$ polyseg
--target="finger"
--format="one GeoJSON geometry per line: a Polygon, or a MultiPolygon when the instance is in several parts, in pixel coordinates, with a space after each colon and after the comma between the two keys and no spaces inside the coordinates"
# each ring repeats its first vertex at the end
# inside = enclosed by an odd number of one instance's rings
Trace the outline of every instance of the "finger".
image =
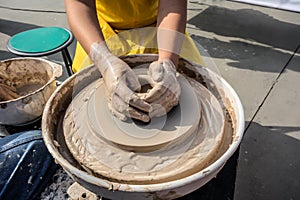
{"type": "Polygon", "coordinates": [[[152,77],[155,82],[159,82],[163,80],[164,74],[164,72],[163,63],[162,63],[158,61],[154,61],[156,62],[152,62],[149,67],[149,71],[148,71],[150,76],[152,77]]]}
{"type": "Polygon", "coordinates": [[[126,82],[129,88],[133,91],[139,92],[141,90],[141,86],[139,81],[135,73],[131,70],[127,72],[126,71],[125,77],[126,75],[126,82]]]}
{"type": "Polygon", "coordinates": [[[124,114],[125,115],[127,114],[125,113],[128,109],[129,105],[129,103],[125,102],[122,98],[115,93],[111,98],[112,99],[111,102],[112,107],[117,111],[124,114]]]}
{"type": "Polygon", "coordinates": [[[156,84],[156,83],[152,78],[151,76],[147,75],[138,75],[138,79],[141,85],[151,84],[150,85],[152,86],[156,84]]]}
{"type": "Polygon", "coordinates": [[[126,121],[127,119],[126,115],[123,114],[119,112],[115,109],[114,108],[112,105],[112,102],[108,102],[108,107],[113,116],[114,116],[122,121],[126,121]]]}
{"type": "Polygon", "coordinates": [[[138,96],[124,84],[120,84],[118,88],[116,89],[116,93],[119,97],[124,102],[129,106],[129,105],[139,109],[145,112],[150,112],[151,110],[152,109],[150,104],[144,100],[142,99],[138,96]]]}
{"type": "Polygon", "coordinates": [[[125,82],[120,82],[115,89],[114,93],[118,95],[122,100],[128,104],[129,104],[130,101],[132,96],[134,93],[126,84],[125,82]]]}
{"type": "Polygon", "coordinates": [[[143,100],[146,98],[147,93],[136,93],[134,94],[138,96],[138,98],[139,98],[143,100]]]}
{"type": "Polygon", "coordinates": [[[145,97],[145,101],[149,102],[150,103],[151,103],[161,98],[161,96],[163,96],[167,90],[167,87],[164,86],[160,84],[155,84],[153,88],[149,90],[149,91],[145,97]]]}
{"type": "Polygon", "coordinates": [[[139,120],[143,122],[149,122],[150,120],[150,116],[145,113],[140,112],[132,107],[129,107],[128,109],[129,117],[131,117],[131,118],[139,120]]]}
{"type": "Polygon", "coordinates": [[[131,99],[129,103],[130,105],[131,106],[141,110],[145,112],[151,112],[152,110],[152,106],[147,102],[143,100],[135,94],[133,94],[131,99]]]}
{"type": "Polygon", "coordinates": [[[159,104],[152,105],[153,107],[153,111],[150,113],[149,114],[150,118],[156,117],[160,117],[165,115],[172,110],[172,108],[178,105],[178,103],[174,102],[170,103],[164,103],[163,105],[159,104]]]}
{"type": "Polygon", "coordinates": [[[163,116],[167,114],[167,111],[165,107],[160,104],[153,104],[152,107],[153,107],[153,111],[149,113],[150,118],[156,117],[160,117],[163,116]]]}
{"type": "Polygon", "coordinates": [[[175,95],[175,94],[171,93],[173,92],[167,91],[165,95],[160,99],[152,104],[152,108],[153,108],[152,112],[149,114],[151,118],[154,117],[159,117],[164,115],[168,113],[174,106],[178,105],[178,101],[179,102],[175,95]]]}
{"type": "MultiPolygon", "coordinates": [[[[122,115],[135,119],[137,119],[144,122],[148,122],[150,121],[150,117],[145,113],[136,109],[135,108],[130,106],[119,97],[120,96],[114,95],[112,99],[113,99],[112,104],[112,111],[117,114],[119,115],[123,114],[122,115]]],[[[120,117],[122,117],[121,115],[120,117]]]]}
{"type": "Polygon", "coordinates": [[[159,104],[164,105],[168,103],[178,102],[179,98],[177,98],[177,95],[172,92],[173,91],[167,90],[163,96],[152,103],[153,104],[159,104]]]}

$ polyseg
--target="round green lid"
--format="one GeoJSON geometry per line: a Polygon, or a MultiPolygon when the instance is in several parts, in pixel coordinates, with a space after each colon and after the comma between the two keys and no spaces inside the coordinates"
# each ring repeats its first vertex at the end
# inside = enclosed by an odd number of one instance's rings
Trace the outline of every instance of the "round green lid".
{"type": "Polygon", "coordinates": [[[9,44],[11,47],[17,51],[28,53],[37,53],[50,51],[55,49],[59,47],[67,41],[70,37],[70,36],[69,32],[62,28],[56,27],[46,27],[44,28],[38,28],[22,32],[15,35],[10,39],[9,44]]]}

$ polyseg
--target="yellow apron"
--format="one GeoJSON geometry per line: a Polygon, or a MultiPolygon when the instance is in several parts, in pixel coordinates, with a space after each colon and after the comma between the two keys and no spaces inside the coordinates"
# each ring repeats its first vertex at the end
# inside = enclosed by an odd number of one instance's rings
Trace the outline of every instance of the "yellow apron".
{"type": "MultiPolygon", "coordinates": [[[[156,24],[158,5],[158,0],[96,0],[96,6],[99,23],[103,33],[103,35],[108,46],[112,53],[117,56],[133,54],[153,53],[157,53],[156,30],[155,26],[156,24]]],[[[203,60],[191,37],[187,34],[186,34],[180,56],[189,60],[199,63],[203,65],[203,60]]],[[[76,72],[83,68],[92,64],[92,62],[89,58],[84,50],[78,41],[72,67],[74,72],[76,72]]]]}

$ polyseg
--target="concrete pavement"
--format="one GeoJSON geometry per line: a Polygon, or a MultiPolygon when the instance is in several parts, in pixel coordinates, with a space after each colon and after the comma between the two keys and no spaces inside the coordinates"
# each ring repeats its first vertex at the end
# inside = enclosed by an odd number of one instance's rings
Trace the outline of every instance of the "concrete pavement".
{"type": "Polygon", "coordinates": [[[299,52],[300,38],[300,14],[267,8],[224,1],[201,1],[192,1],[190,6],[194,12],[188,22],[188,26],[195,40],[202,44],[218,66],[223,77],[234,87],[241,99],[245,109],[246,125],[245,135],[240,148],[235,183],[234,200],[300,199],[300,165],[297,153],[300,148],[300,89],[299,85],[300,77],[300,56],[299,52]]]}
{"type": "MultiPolygon", "coordinates": [[[[210,54],[206,57],[207,61],[212,60],[218,67],[219,72],[232,86],[241,98],[245,110],[246,126],[245,135],[239,150],[215,179],[197,192],[181,199],[195,199],[201,198],[206,199],[265,200],[300,199],[300,163],[297,154],[300,148],[300,49],[300,14],[296,13],[227,1],[190,0],[188,6],[188,30],[195,41],[202,45],[205,54],[210,54]],[[228,185],[223,184],[227,179],[228,185]]],[[[0,0],[0,60],[15,57],[6,50],[6,43],[10,36],[23,30],[41,26],[60,26],[68,28],[63,1],[55,0],[48,2],[39,2],[34,4],[28,0],[21,0],[6,1],[0,0]]],[[[60,55],[56,54],[48,58],[57,62],[62,62],[60,55]]],[[[73,43],[69,49],[73,56],[75,47],[73,43]]]]}

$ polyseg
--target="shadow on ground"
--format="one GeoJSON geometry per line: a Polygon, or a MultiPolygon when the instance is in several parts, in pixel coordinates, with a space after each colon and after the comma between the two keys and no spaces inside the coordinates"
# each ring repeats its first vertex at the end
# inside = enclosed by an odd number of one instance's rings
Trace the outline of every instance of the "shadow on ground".
{"type": "MultiPolygon", "coordinates": [[[[282,51],[267,47],[248,43],[242,41],[234,40],[227,42],[216,39],[216,38],[212,39],[200,36],[192,35],[193,40],[200,44],[206,50],[210,57],[215,58],[223,59],[227,59],[226,64],[230,66],[242,69],[246,69],[258,71],[278,73],[281,69],[288,61],[292,54],[288,53],[282,51]],[[282,60],[278,61],[279,57],[282,60]]],[[[296,71],[300,71],[300,68],[292,68],[296,71]]]]}
{"type": "Polygon", "coordinates": [[[213,32],[218,35],[234,37],[241,38],[254,41],[271,46],[275,48],[278,48],[295,52],[295,44],[300,44],[300,25],[290,23],[281,21],[259,11],[250,9],[231,10],[231,9],[221,7],[211,6],[202,12],[198,15],[189,20],[188,23],[194,25],[200,29],[210,32],[213,32]]]}
{"type": "Polygon", "coordinates": [[[256,122],[252,122],[244,137],[239,158],[238,176],[236,184],[236,191],[235,196],[239,199],[262,199],[266,200],[281,199],[300,199],[300,193],[299,189],[300,181],[298,177],[300,177],[300,165],[299,154],[300,140],[288,135],[291,134],[295,135],[300,132],[300,127],[276,126],[264,126],[256,122]]]}
{"type": "MultiPolygon", "coordinates": [[[[291,52],[295,52],[300,43],[300,25],[281,21],[257,10],[247,9],[234,10],[221,7],[211,6],[199,14],[189,20],[188,23],[201,30],[214,33],[214,34],[233,38],[229,42],[216,39],[217,38],[212,39],[200,36],[192,35],[193,39],[202,45],[212,58],[231,59],[228,64],[229,66],[254,70],[270,72],[278,72],[278,67],[273,67],[277,65],[282,69],[282,63],[278,63],[278,60],[271,58],[282,58],[286,63],[292,54],[291,52]]],[[[295,70],[300,71],[300,69],[296,69],[295,70]]]]}
{"type": "Polygon", "coordinates": [[[300,199],[300,193],[299,189],[300,181],[297,177],[300,177],[300,161],[297,156],[299,152],[300,141],[286,134],[300,131],[300,127],[272,126],[263,126],[257,122],[252,122],[244,137],[241,147],[235,152],[215,178],[199,189],[179,199],[184,200],[202,199],[209,200],[232,200],[237,197],[237,199],[262,199],[266,200],[281,199],[300,199]],[[236,183],[236,171],[238,168],[238,178],[236,183]],[[239,160],[239,166],[237,169],[238,158],[239,160]]]}
{"type": "Polygon", "coordinates": [[[13,54],[7,51],[4,51],[0,50],[0,60],[3,60],[12,58],[16,57],[18,57],[13,54]]]}
{"type": "Polygon", "coordinates": [[[2,19],[0,19],[0,32],[7,35],[12,36],[20,32],[28,30],[35,28],[39,28],[41,26],[39,26],[32,24],[25,23],[13,21],[2,19]]]}
{"type": "Polygon", "coordinates": [[[179,200],[193,200],[197,199],[210,200],[233,200],[235,185],[236,172],[237,162],[239,152],[238,148],[235,153],[233,155],[226,163],[222,169],[217,175],[217,176],[202,187],[195,191],[185,196],[178,199],[179,200]]]}

